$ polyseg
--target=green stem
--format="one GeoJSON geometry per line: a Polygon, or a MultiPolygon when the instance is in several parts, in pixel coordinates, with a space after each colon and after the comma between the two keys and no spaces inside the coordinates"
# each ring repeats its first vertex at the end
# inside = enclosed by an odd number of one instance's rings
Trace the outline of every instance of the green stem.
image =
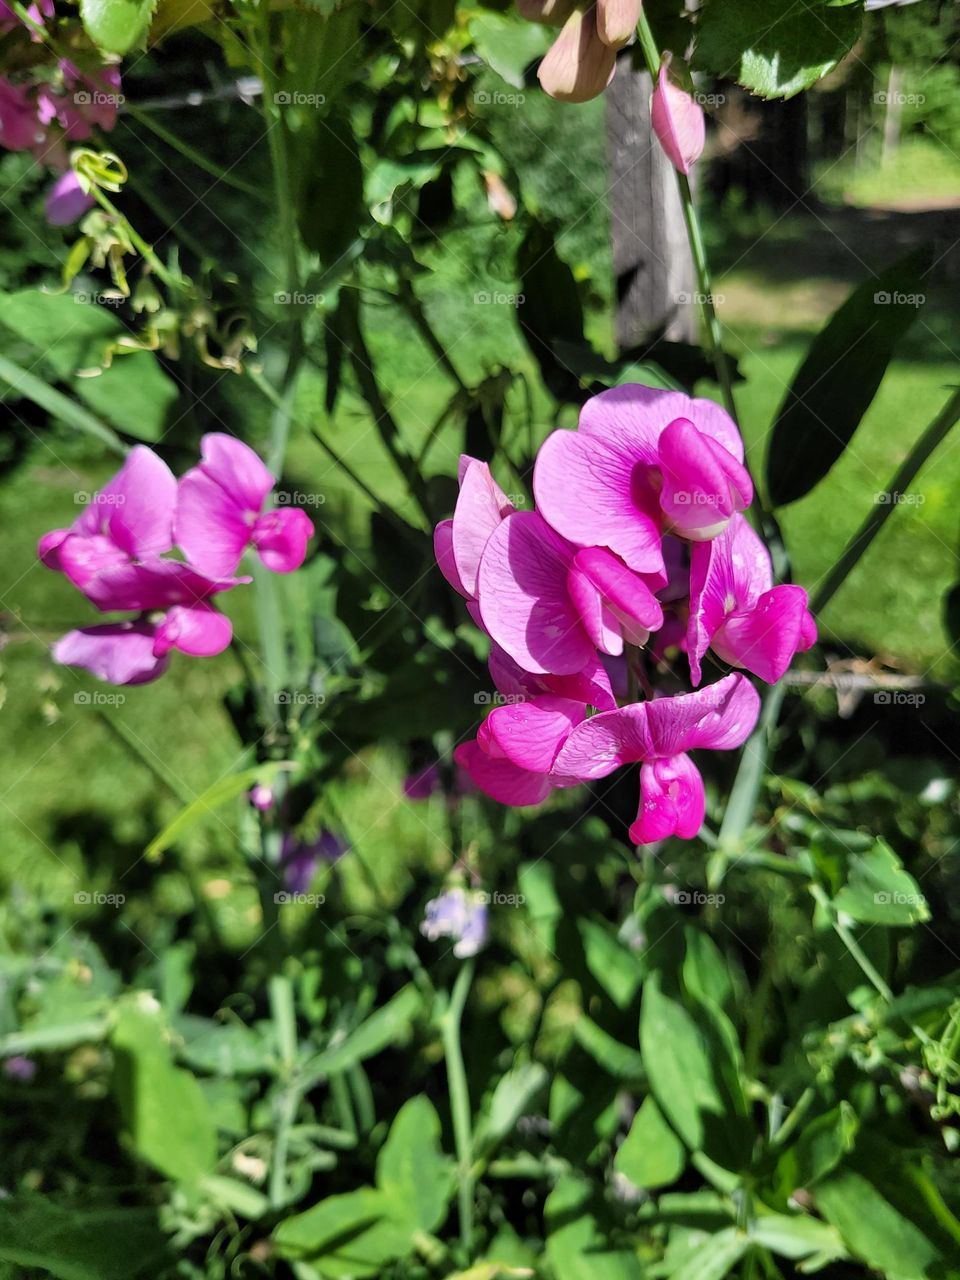
{"type": "Polygon", "coordinates": [[[815,613],[819,613],[837,592],[895,509],[899,495],[906,490],[920,469],[960,417],[960,390],[957,390],[934,420],[916,442],[908,455],[895,474],[884,494],[876,499],[874,508],[848,543],[838,562],[814,596],[810,608],[815,613]]]}
{"type": "Polygon", "coordinates": [[[772,1145],[783,1146],[788,1140],[806,1114],[816,1097],[816,1091],[812,1086],[808,1086],[803,1092],[790,1113],[779,1128],[771,1136],[772,1145]]]}
{"type": "Polygon", "coordinates": [[[472,1166],[472,1134],[470,1101],[461,1043],[461,1025],[463,1010],[472,980],[475,962],[470,958],[464,962],[457,976],[448,1005],[441,1019],[441,1029],[450,1095],[451,1111],[458,1168],[458,1205],[461,1243],[469,1255],[473,1233],[474,1189],[474,1176],[472,1166]]]}
{"type": "Polygon", "coordinates": [[[269,1181],[269,1196],[271,1207],[278,1208],[284,1204],[287,1194],[286,1165],[289,1148],[290,1132],[300,1103],[300,1089],[295,1076],[297,1052],[296,1019],[292,986],[287,976],[276,974],[270,978],[268,992],[276,1046],[279,1058],[279,1078],[283,1082],[277,1104],[274,1141],[269,1181]]]}
{"type": "Polygon", "coordinates": [[[156,253],[153,247],[139,234],[126,217],[106,195],[100,187],[92,184],[91,193],[95,199],[122,227],[133,245],[163,283],[172,290],[179,291],[184,288],[184,281],[169,270],[156,253]]]}
{"type": "Polygon", "coordinates": [[[718,835],[719,845],[724,855],[735,854],[736,848],[752,819],[756,807],[773,735],[785,693],[785,686],[781,683],[769,688],[766,693],[760,718],[754,732],[744,745],[737,772],[718,835]]]}
{"type": "Polygon", "coordinates": [[[877,991],[888,1002],[892,1002],[894,998],[893,992],[869,959],[852,933],[839,919],[833,904],[821,886],[812,883],[810,890],[814,898],[828,916],[835,931],[840,938],[848,952],[877,991]]]}

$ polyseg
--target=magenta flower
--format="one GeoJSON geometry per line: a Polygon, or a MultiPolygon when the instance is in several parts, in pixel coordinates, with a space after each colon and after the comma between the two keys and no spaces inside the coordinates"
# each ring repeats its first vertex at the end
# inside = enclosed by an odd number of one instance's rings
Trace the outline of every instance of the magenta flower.
{"type": "Polygon", "coordinates": [[[596,649],[609,654],[621,654],[625,642],[641,645],[662,622],[662,610],[647,582],[607,549],[596,547],[579,549],[555,532],[538,512],[517,512],[507,517],[493,532],[485,547],[478,576],[480,613],[484,627],[493,638],[526,672],[575,675],[596,660],[596,649]]]}
{"type": "Polygon", "coordinates": [[[771,684],[780,680],[796,653],[809,649],[817,639],[816,625],[807,607],[807,592],[797,585],[774,586],[771,559],[761,539],[742,516],[734,516],[726,530],[710,543],[695,545],[692,550],[690,595],[687,646],[693,685],[698,685],[701,678],[701,661],[708,647],[728,664],[747,669],[771,684]]]}
{"type": "Polygon", "coordinates": [[[693,541],[707,540],[723,530],[734,512],[744,509],[752,500],[752,484],[743,463],[743,444],[735,425],[725,411],[712,402],[640,385],[629,385],[606,390],[583,405],[577,431],[556,431],[542,445],[534,471],[534,489],[539,510],[556,532],[578,545],[607,547],[637,573],[663,573],[662,535],[667,531],[693,541]]]}
{"type": "Polygon", "coordinates": [[[11,151],[27,150],[37,145],[42,141],[45,131],[38,121],[36,106],[32,100],[30,87],[21,85],[14,85],[4,79],[0,79],[0,146],[11,151]]]}
{"type": "Polygon", "coordinates": [[[673,69],[671,55],[665,55],[651,100],[651,121],[653,129],[668,159],[679,172],[686,175],[702,153],[705,142],[705,122],[702,108],[689,91],[683,87],[673,69]]]}
{"type": "Polygon", "coordinates": [[[186,473],[179,482],[175,518],[176,539],[193,565],[216,579],[233,573],[248,546],[253,546],[268,570],[285,573],[297,569],[303,562],[313,526],[307,514],[298,508],[264,510],[266,499],[276,481],[257,454],[239,440],[223,433],[212,433],[201,437],[201,464],[186,473]]]}
{"type": "Polygon", "coordinates": [[[696,693],[657,699],[598,714],[573,728],[554,760],[552,776],[563,778],[598,779],[627,763],[640,762],[641,799],[637,818],[628,833],[635,844],[647,844],[674,835],[690,839],[698,833],[704,820],[705,798],[701,775],[686,753],[693,748],[728,750],[742,745],[754,727],[760,711],[759,695],[747,679],[735,673],[696,693]]]}
{"type": "Polygon", "coordinates": [[[75,222],[95,204],[94,198],[82,187],[74,170],[68,170],[57,179],[47,193],[45,204],[46,221],[53,226],[68,226],[75,222]]]}
{"type": "MultiPolygon", "coordinates": [[[[29,17],[36,25],[41,27],[45,25],[45,19],[52,18],[55,11],[54,0],[38,0],[38,2],[29,6],[26,11],[29,17]]],[[[20,25],[30,27],[4,0],[0,0],[0,31],[6,31],[11,30],[20,25]]],[[[31,30],[31,38],[37,41],[41,38],[39,34],[31,30]]]]}
{"type": "Polygon", "coordinates": [[[172,529],[177,489],[176,480],[164,462],[149,447],[138,445],[131,449],[122,467],[100,491],[94,494],[70,529],[53,530],[42,537],[38,545],[38,556],[48,568],[64,571],[60,550],[68,538],[84,539],[91,545],[87,554],[78,549],[74,553],[76,560],[98,558],[114,564],[157,557],[171,550],[173,545],[172,529]]]}
{"type": "Polygon", "coordinates": [[[63,59],[59,65],[62,81],[58,84],[43,84],[38,87],[36,113],[41,125],[57,124],[68,142],[77,142],[89,139],[96,128],[109,133],[115,127],[118,109],[122,96],[120,92],[121,80],[119,69],[112,66],[103,66],[92,72],[83,72],[71,62],[63,59]]]}
{"type": "Polygon", "coordinates": [[[495,643],[491,646],[488,667],[495,686],[505,703],[523,701],[544,694],[550,694],[593,706],[602,710],[613,709],[617,704],[605,664],[596,653],[582,670],[571,675],[533,674],[522,669],[508,653],[495,643]]]}
{"type": "Polygon", "coordinates": [[[478,588],[477,580],[481,556],[492,533],[515,508],[494,480],[488,464],[466,455],[461,455],[458,468],[460,490],[453,518],[441,521],[434,530],[434,550],[439,567],[450,585],[468,601],[468,610],[476,623],[482,625],[476,604],[478,588]]]}

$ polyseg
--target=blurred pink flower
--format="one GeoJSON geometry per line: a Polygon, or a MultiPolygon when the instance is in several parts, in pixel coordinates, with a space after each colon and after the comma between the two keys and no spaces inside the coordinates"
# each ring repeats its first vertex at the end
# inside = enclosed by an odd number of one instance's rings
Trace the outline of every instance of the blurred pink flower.
{"type": "Polygon", "coordinates": [[[452,519],[441,520],[434,532],[434,550],[439,567],[450,585],[467,600],[470,615],[478,625],[482,624],[476,604],[478,587],[477,582],[480,559],[490,536],[503,520],[516,509],[493,479],[488,463],[461,454],[458,467],[460,490],[452,519]]]}
{"type": "Polygon", "coordinates": [[[679,78],[673,68],[670,55],[665,55],[651,101],[651,120],[653,129],[668,159],[679,172],[686,175],[702,153],[705,141],[705,126],[703,110],[690,92],[679,83],[679,78]]]}
{"type": "Polygon", "coordinates": [[[4,79],[0,79],[0,146],[11,151],[29,150],[43,140],[45,130],[38,121],[36,105],[31,96],[30,86],[12,84],[4,79]]]}
{"type": "Polygon", "coordinates": [[[570,14],[553,44],[541,62],[538,71],[538,78],[544,91],[558,100],[575,103],[588,101],[603,92],[613,77],[615,68],[616,50],[601,39],[597,23],[597,7],[593,5],[585,9],[577,8],[570,14]]]}
{"type": "Polygon", "coordinates": [[[76,173],[72,170],[66,170],[54,183],[47,193],[45,205],[46,221],[53,226],[67,226],[75,222],[95,204],[95,200],[81,185],[76,173]]]}

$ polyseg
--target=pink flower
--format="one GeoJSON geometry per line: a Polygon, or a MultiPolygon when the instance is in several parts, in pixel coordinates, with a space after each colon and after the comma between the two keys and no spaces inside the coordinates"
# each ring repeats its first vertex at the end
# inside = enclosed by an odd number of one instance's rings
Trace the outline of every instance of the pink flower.
{"type": "Polygon", "coordinates": [[[700,831],[704,817],[705,799],[702,777],[685,752],[698,748],[726,750],[741,746],[754,727],[759,713],[759,696],[746,678],[735,673],[696,693],[657,699],[598,714],[573,728],[557,753],[551,772],[551,778],[598,779],[627,763],[641,762],[641,799],[637,818],[629,832],[635,844],[652,843],[673,834],[690,839],[700,831]]]}
{"type": "MultiPolygon", "coordinates": [[[[19,25],[27,26],[31,33],[31,38],[38,41],[42,37],[29,26],[4,0],[0,0],[0,31],[8,31],[19,25]]],[[[38,0],[38,3],[30,5],[27,9],[28,16],[37,26],[44,27],[44,19],[53,18],[55,10],[54,0],[38,0]]]]}
{"type": "Polygon", "coordinates": [[[74,223],[95,204],[94,198],[82,187],[74,170],[68,170],[57,179],[47,193],[45,204],[46,221],[52,226],[66,226],[74,223]]]}
{"type": "Polygon", "coordinates": [[[730,665],[745,668],[772,685],[782,677],[796,653],[809,649],[817,639],[816,625],[807,607],[807,593],[797,585],[774,586],[771,559],[762,541],[743,516],[737,515],[713,542],[693,546],[687,644],[693,685],[700,684],[702,659],[708,647],[730,665]]]}
{"type": "Polygon", "coordinates": [[[582,103],[601,94],[612,79],[615,71],[616,49],[604,43],[598,30],[596,5],[585,10],[578,8],[571,13],[553,44],[541,62],[537,73],[541,86],[547,94],[561,101],[582,103]]]}
{"type": "Polygon", "coordinates": [[[521,701],[543,694],[551,694],[594,706],[602,710],[614,708],[617,704],[611,685],[610,676],[599,656],[595,652],[592,659],[581,671],[571,675],[534,674],[524,670],[495,642],[491,647],[487,668],[499,693],[506,701],[521,701]]]}
{"type": "Polygon", "coordinates": [[[743,463],[743,444],[735,425],[723,409],[709,401],[640,385],[629,385],[606,390],[583,405],[577,431],[555,431],[542,445],[534,471],[534,489],[539,510],[557,532],[577,545],[607,547],[637,573],[664,573],[661,539],[665,531],[698,542],[719,534],[735,511],[744,509],[752,500],[752,484],[743,463]]]}
{"type": "Polygon", "coordinates": [[[564,778],[553,772],[554,761],[572,729],[584,720],[586,708],[582,702],[547,694],[495,708],[480,727],[476,740],[458,745],[453,757],[480,789],[500,803],[520,807],[539,804],[557,787],[576,784],[578,777],[564,778]]]}
{"type": "Polygon", "coordinates": [[[537,512],[517,512],[507,517],[492,533],[483,551],[478,578],[480,611],[484,627],[495,641],[527,672],[574,675],[596,660],[597,648],[608,654],[622,653],[624,641],[641,645],[662,622],[662,610],[648,584],[609,551],[599,547],[579,549],[557,534],[537,512]]]}
{"type": "Polygon", "coordinates": [[[58,124],[68,142],[77,142],[90,138],[95,128],[108,132],[114,129],[120,97],[121,76],[118,68],[107,65],[87,74],[64,59],[60,64],[62,85],[41,85],[37,92],[37,117],[43,125],[58,124]]]}
{"type": "Polygon", "coordinates": [[[605,44],[618,49],[627,43],[635,32],[640,18],[641,0],[597,0],[597,27],[600,38],[605,44]]]}
{"type": "Polygon", "coordinates": [[[703,110],[690,93],[678,82],[678,78],[672,69],[670,56],[666,55],[660,69],[657,83],[651,99],[651,120],[653,129],[667,157],[679,172],[686,175],[703,151],[705,140],[705,126],[703,110]]]}
{"type": "Polygon", "coordinates": [[[201,438],[201,463],[183,476],[179,482],[175,518],[176,539],[190,561],[198,570],[217,579],[233,573],[248,546],[255,547],[264,565],[274,572],[290,572],[302,565],[313,526],[307,514],[298,508],[264,510],[265,500],[275,484],[274,478],[256,453],[240,441],[223,433],[210,433],[201,438]]]}
{"type": "Polygon", "coordinates": [[[36,106],[31,97],[31,91],[28,86],[14,85],[0,78],[0,146],[11,151],[27,150],[39,144],[45,131],[38,122],[36,106]]]}
{"type": "Polygon", "coordinates": [[[516,509],[493,479],[488,464],[466,455],[461,455],[458,468],[460,490],[453,518],[441,521],[434,530],[434,550],[441,572],[453,588],[468,601],[468,609],[476,624],[482,625],[477,607],[477,583],[480,560],[488,539],[501,522],[516,509]]]}
{"type": "MultiPolygon", "coordinates": [[[[69,529],[54,530],[41,538],[38,547],[39,558],[50,568],[62,571],[61,548],[70,536],[91,540],[92,546],[114,563],[160,556],[174,546],[172,529],[177,490],[176,481],[166,464],[147,446],[137,445],[131,449],[122,467],[100,492],[95,493],[82,513],[69,529]]],[[[83,554],[75,549],[75,555],[83,554]]]]}

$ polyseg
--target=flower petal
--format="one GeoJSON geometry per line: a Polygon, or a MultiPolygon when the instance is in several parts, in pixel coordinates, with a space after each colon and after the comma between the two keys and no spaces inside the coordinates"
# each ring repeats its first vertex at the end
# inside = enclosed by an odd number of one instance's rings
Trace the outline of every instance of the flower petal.
{"type": "Polygon", "coordinates": [[[711,647],[724,661],[752,672],[768,683],[774,684],[784,675],[796,652],[806,646],[805,628],[810,617],[807,608],[807,595],[804,589],[795,585],[780,585],[762,594],[750,610],[733,612],[727,616],[712,638],[711,647]]]}
{"type": "Polygon", "coordinates": [[[574,550],[548,526],[538,513],[525,511],[509,515],[489,538],[482,558],[478,580],[480,608],[484,626],[494,640],[526,671],[564,675],[579,672],[595,658],[595,652],[567,592],[567,572],[574,550]]]}
{"type": "Polygon", "coordinates": [[[287,573],[298,569],[304,561],[308,541],[313,536],[314,528],[312,522],[305,512],[297,508],[288,507],[267,511],[257,518],[253,531],[252,541],[263,563],[272,572],[287,573]]]}
{"type": "Polygon", "coordinates": [[[718,537],[707,543],[694,543],[691,548],[690,595],[687,641],[693,684],[700,684],[700,662],[728,613],[751,609],[761,594],[771,588],[773,579],[770,557],[762,541],[743,516],[737,514],[718,537]]]}
{"type": "Polygon", "coordinates": [[[663,758],[696,748],[727,750],[742,745],[754,728],[759,715],[760,699],[754,687],[747,678],[739,674],[731,674],[712,685],[689,694],[660,698],[646,703],[649,731],[653,747],[652,756],[663,758]]]}
{"type": "Polygon", "coordinates": [[[668,61],[664,61],[660,69],[657,83],[651,101],[651,121],[652,127],[668,159],[680,173],[687,174],[702,153],[705,141],[705,122],[702,108],[687,91],[672,78],[668,61]]]}
{"type": "Polygon", "coordinates": [[[705,794],[701,775],[689,756],[682,754],[644,764],[640,771],[641,794],[638,815],[629,830],[630,839],[637,845],[649,844],[674,835],[687,839],[695,837],[702,827],[705,813],[705,794]]]}
{"type": "Polygon", "coordinates": [[[470,598],[457,572],[453,549],[453,519],[446,519],[438,523],[434,531],[434,553],[439,567],[447,582],[463,597],[470,598]]]}
{"type": "Polygon", "coordinates": [[[494,758],[487,755],[476,742],[461,743],[454,751],[454,761],[465,770],[473,782],[486,794],[503,804],[522,807],[541,803],[552,791],[552,784],[546,776],[519,768],[505,758],[494,758]]]}
{"type": "Polygon", "coordinates": [[[752,485],[748,471],[724,447],[699,430],[688,419],[680,418],[669,424],[660,435],[658,453],[663,482],[660,497],[660,505],[674,532],[695,541],[711,539],[721,532],[735,511],[744,509],[752,499],[752,485]]]}
{"type": "Polygon", "coordinates": [[[232,637],[232,626],[230,620],[207,603],[191,606],[175,605],[168,610],[162,622],[157,626],[153,652],[159,657],[166,655],[172,647],[190,655],[204,657],[217,655],[227,649],[232,637]]]}
{"type": "Polygon", "coordinates": [[[585,716],[585,704],[552,695],[543,695],[528,702],[522,702],[496,707],[487,718],[484,728],[499,750],[495,752],[519,767],[537,773],[549,772],[562,745],[575,725],[581,723],[585,716]]]}
{"type": "Polygon", "coordinates": [[[487,463],[463,455],[460,463],[461,485],[452,523],[452,548],[458,575],[468,598],[478,596],[477,579],[480,560],[487,542],[493,532],[514,509],[494,480],[487,463]]]}
{"type": "Polygon", "coordinates": [[[203,572],[218,577],[234,573],[251,538],[255,514],[246,512],[231,493],[200,466],[184,474],[179,483],[175,528],[177,541],[190,561],[203,572]]]}
{"type": "Polygon", "coordinates": [[[143,684],[158,678],[167,668],[167,659],[154,653],[154,628],[150,623],[129,621],[96,626],[69,632],[53,646],[53,658],[60,664],[82,667],[102,679],[116,685],[143,684]]]}

